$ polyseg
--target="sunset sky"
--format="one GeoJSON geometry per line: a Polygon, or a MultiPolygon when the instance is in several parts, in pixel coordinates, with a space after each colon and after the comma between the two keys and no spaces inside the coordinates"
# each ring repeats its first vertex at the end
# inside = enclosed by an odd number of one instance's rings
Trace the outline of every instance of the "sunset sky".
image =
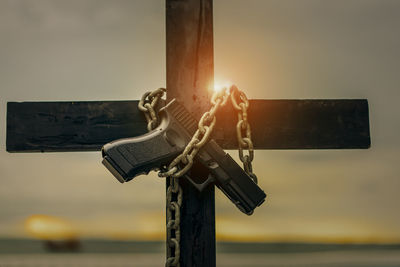
{"type": "MultiPolygon", "coordinates": [[[[268,195],[268,200],[249,217],[243,214],[217,189],[216,198],[217,236],[219,240],[359,242],[400,242],[400,163],[400,119],[399,115],[400,77],[400,0],[214,0],[215,80],[219,82],[232,81],[251,98],[269,99],[342,98],[365,98],[369,100],[372,145],[370,150],[278,150],[256,151],[253,167],[261,186],[268,195]]],[[[165,182],[154,173],[138,177],[129,183],[121,184],[101,165],[101,152],[29,154],[11,154],[6,152],[6,102],[11,101],[49,101],[124,100],[139,99],[145,91],[165,86],[165,0],[68,0],[0,0],[0,237],[30,237],[23,224],[30,215],[39,214],[61,217],[70,222],[82,237],[133,239],[163,239],[165,234],[165,182]]],[[[238,151],[230,151],[236,160],[238,151]]]]}

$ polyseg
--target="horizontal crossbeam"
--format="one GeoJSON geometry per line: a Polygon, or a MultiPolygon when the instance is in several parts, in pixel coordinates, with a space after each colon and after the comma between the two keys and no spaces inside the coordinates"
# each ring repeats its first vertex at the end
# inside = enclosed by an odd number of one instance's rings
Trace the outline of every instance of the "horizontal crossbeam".
{"type": "MultiPolygon", "coordinates": [[[[95,101],[91,102],[8,102],[7,107],[7,152],[56,152],[79,151],[99,151],[104,144],[117,139],[136,136],[146,133],[146,122],[142,113],[137,108],[138,101],[95,101]]],[[[368,148],[370,144],[368,106],[367,100],[250,100],[249,119],[252,129],[252,137],[256,149],[347,149],[368,148]]],[[[214,134],[216,140],[224,149],[233,149],[237,148],[235,127],[237,119],[236,114],[231,105],[227,105],[217,113],[217,127],[214,134]]]]}
{"type": "MultiPolygon", "coordinates": [[[[248,112],[249,120],[251,126],[253,143],[256,149],[365,149],[370,147],[369,113],[367,100],[251,100],[248,112]]],[[[220,130],[216,131],[215,138],[220,145],[226,149],[237,149],[236,130],[233,125],[237,120],[232,105],[228,105],[221,113],[218,118],[223,118],[218,125],[220,130]]]]}

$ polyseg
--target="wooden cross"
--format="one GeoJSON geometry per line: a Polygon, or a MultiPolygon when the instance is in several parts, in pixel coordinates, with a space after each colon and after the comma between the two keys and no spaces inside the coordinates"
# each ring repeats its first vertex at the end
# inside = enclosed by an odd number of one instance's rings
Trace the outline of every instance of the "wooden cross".
{"type": "MultiPolygon", "coordinates": [[[[7,107],[7,152],[40,152],[99,151],[104,144],[117,139],[146,134],[146,122],[142,113],[137,109],[138,101],[95,101],[88,102],[8,102],[7,107]]],[[[368,104],[367,100],[250,100],[249,115],[255,149],[361,149],[370,147],[368,104]]],[[[209,89],[213,84],[213,23],[212,0],[166,0],[166,34],[167,80],[168,99],[177,98],[198,118],[209,106],[209,89]]],[[[181,212],[181,266],[215,266],[215,215],[214,186],[209,187],[201,194],[183,179],[180,179],[183,190],[183,204],[181,212]]],[[[237,149],[235,130],[236,117],[232,107],[228,105],[217,114],[218,122],[213,138],[225,149],[237,149]]]]}

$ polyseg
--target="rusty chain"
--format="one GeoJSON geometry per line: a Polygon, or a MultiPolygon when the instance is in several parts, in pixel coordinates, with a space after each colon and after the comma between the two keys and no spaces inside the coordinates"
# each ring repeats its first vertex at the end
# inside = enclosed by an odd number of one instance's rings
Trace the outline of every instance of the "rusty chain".
{"type": "Polygon", "coordinates": [[[180,254],[180,208],[182,204],[182,189],[179,183],[179,178],[170,177],[170,183],[167,188],[166,214],[167,218],[167,260],[165,266],[179,266],[180,254]]]}
{"type": "MultiPolygon", "coordinates": [[[[180,254],[180,208],[182,204],[182,188],[180,187],[178,178],[173,177],[169,177],[169,183],[167,187],[166,201],[167,233],[167,258],[165,266],[179,266],[180,254]]],[[[144,94],[139,102],[138,107],[144,114],[147,121],[147,129],[150,131],[157,127],[159,123],[157,114],[155,110],[159,101],[166,91],[166,88],[160,88],[151,92],[147,92],[144,94]]]]}
{"type": "Polygon", "coordinates": [[[258,180],[256,175],[253,173],[252,162],[254,158],[254,149],[251,137],[251,130],[250,125],[248,121],[248,115],[247,111],[249,106],[249,102],[244,92],[239,90],[235,85],[232,85],[230,91],[231,101],[233,106],[237,111],[238,117],[238,121],[236,126],[236,130],[239,148],[239,157],[242,162],[245,171],[253,180],[257,184],[258,180]],[[247,149],[248,154],[244,155],[244,149],[247,149]]]}
{"type": "Polygon", "coordinates": [[[200,119],[198,124],[198,128],[190,141],[186,146],[183,152],[172,161],[169,165],[166,172],[160,172],[159,175],[161,177],[165,177],[169,176],[177,178],[182,176],[191,168],[193,164],[194,158],[199,150],[206,144],[214,128],[216,121],[215,115],[219,107],[225,105],[228,99],[229,95],[226,91],[221,91],[213,94],[211,101],[212,105],[209,111],[205,112],[200,119]]]}
{"type": "Polygon", "coordinates": [[[158,124],[158,116],[156,111],[155,110],[159,101],[166,91],[166,89],[164,88],[159,88],[151,92],[147,92],[144,94],[139,102],[138,107],[144,114],[147,121],[147,127],[148,131],[150,131],[154,129],[158,124]]]}
{"type": "MultiPolygon", "coordinates": [[[[180,208],[182,204],[182,189],[179,184],[179,177],[183,176],[193,165],[194,158],[198,152],[207,142],[213,130],[216,123],[216,113],[220,106],[224,106],[230,97],[233,107],[237,110],[238,118],[236,130],[239,148],[239,157],[243,164],[245,172],[257,183],[257,176],[253,173],[252,162],[254,155],[254,150],[251,138],[251,129],[248,120],[248,112],[249,102],[244,92],[233,85],[229,89],[225,88],[214,93],[211,99],[211,108],[203,114],[198,123],[198,128],[190,141],[185,148],[183,152],[172,161],[165,172],[159,172],[159,177],[169,177],[169,184],[167,188],[166,204],[167,228],[167,260],[165,266],[179,266],[180,254],[180,208]],[[244,155],[243,150],[247,150],[248,154],[244,155]]],[[[160,88],[150,92],[146,92],[142,97],[138,105],[139,110],[143,111],[148,124],[147,126],[149,132],[159,125],[157,112],[155,110],[159,101],[166,91],[166,88],[160,88]]]]}

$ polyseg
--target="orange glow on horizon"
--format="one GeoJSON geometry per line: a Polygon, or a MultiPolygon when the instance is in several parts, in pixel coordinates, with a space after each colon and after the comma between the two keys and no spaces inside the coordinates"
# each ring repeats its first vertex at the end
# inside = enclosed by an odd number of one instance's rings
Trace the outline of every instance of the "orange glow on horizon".
{"type": "Polygon", "coordinates": [[[74,228],[71,223],[63,219],[56,217],[45,215],[32,215],[26,219],[24,225],[26,230],[28,234],[38,239],[47,240],[65,240],[76,239],[78,235],[77,232],[74,228]]]}
{"type": "MultiPolygon", "coordinates": [[[[119,240],[130,241],[128,240],[154,241],[165,240],[165,214],[156,212],[146,212],[134,217],[130,215],[126,217],[102,217],[95,220],[77,222],[73,225],[68,221],[62,218],[45,215],[32,215],[25,220],[25,229],[30,236],[41,240],[69,240],[78,238],[99,238],[111,240],[119,240]],[[116,227],[120,221],[133,222],[135,223],[122,224],[116,227]]],[[[255,222],[249,227],[240,227],[246,224],[240,218],[228,216],[217,216],[216,221],[216,237],[218,241],[233,242],[240,242],[273,243],[277,242],[288,243],[298,242],[301,243],[324,243],[347,244],[400,244],[400,236],[395,236],[374,234],[370,233],[345,231],[314,231],[306,233],[302,230],[289,232],[281,229],[272,223],[269,227],[271,231],[265,230],[265,225],[255,222]]]]}
{"type": "Polygon", "coordinates": [[[234,242],[240,242],[247,243],[245,242],[264,243],[309,243],[342,244],[400,244],[400,238],[378,237],[372,237],[374,236],[366,237],[332,236],[320,236],[298,235],[265,234],[248,236],[239,234],[235,235],[220,233],[217,232],[216,237],[217,241],[234,242]]]}

